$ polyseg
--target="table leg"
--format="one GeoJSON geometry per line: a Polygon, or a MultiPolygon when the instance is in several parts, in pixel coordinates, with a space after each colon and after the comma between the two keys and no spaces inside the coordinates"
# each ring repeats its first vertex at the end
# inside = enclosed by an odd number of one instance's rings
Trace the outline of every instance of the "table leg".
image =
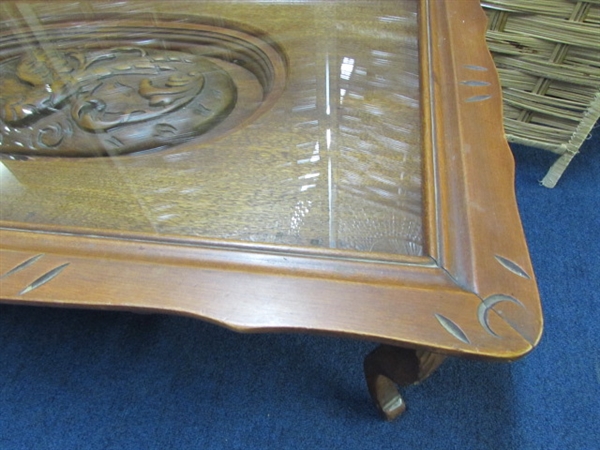
{"type": "Polygon", "coordinates": [[[405,403],[396,386],[407,386],[422,381],[435,371],[444,360],[445,356],[425,351],[407,349],[385,345],[381,345],[368,355],[364,361],[364,370],[369,392],[380,413],[390,422],[402,414],[406,409],[405,403]]]}

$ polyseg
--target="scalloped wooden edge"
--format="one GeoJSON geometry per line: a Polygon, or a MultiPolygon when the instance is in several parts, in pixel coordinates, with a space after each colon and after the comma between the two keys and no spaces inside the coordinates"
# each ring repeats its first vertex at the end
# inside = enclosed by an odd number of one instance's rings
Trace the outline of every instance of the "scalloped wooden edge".
{"type": "Polygon", "coordinates": [[[0,274],[5,274],[34,256],[41,255],[35,262],[1,279],[1,297],[9,303],[164,312],[192,316],[244,332],[306,332],[334,334],[450,354],[502,360],[515,359],[529,352],[538,343],[543,326],[539,297],[514,196],[514,165],[502,131],[502,106],[497,75],[485,43],[485,16],[477,0],[446,2],[442,0],[420,0],[425,160],[425,216],[428,254],[432,257],[403,261],[366,262],[358,257],[344,258],[342,254],[301,254],[293,251],[278,253],[266,248],[248,246],[228,247],[226,243],[200,244],[145,235],[133,236],[86,236],[85,230],[58,233],[27,229],[6,222],[0,232],[0,274]]]}

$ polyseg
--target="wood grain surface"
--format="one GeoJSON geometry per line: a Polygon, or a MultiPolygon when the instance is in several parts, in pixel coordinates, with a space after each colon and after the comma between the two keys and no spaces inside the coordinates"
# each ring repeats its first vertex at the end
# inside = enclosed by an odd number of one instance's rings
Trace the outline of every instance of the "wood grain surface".
{"type": "MultiPolygon", "coordinates": [[[[221,33],[224,44],[199,45],[195,52],[205,51],[232,76],[237,86],[237,105],[232,114],[204,136],[149,154],[111,158],[41,158],[3,163],[18,181],[6,187],[9,192],[0,212],[5,220],[89,228],[102,235],[103,230],[147,231],[170,235],[197,236],[243,241],[415,255],[422,255],[421,152],[417,2],[379,2],[287,4],[283,1],[269,4],[206,2],[180,2],[181,8],[210,19],[210,26],[198,22],[198,35],[210,28],[213,34],[221,33]],[[269,81],[261,90],[259,76],[234,63],[230,35],[243,40],[231,30],[237,26],[266,33],[261,44],[246,43],[267,52],[270,42],[276,43],[266,61],[274,68],[264,71],[269,81]],[[272,99],[265,91],[285,83],[284,91],[272,99]],[[258,118],[251,113],[259,108],[264,113],[258,118]]],[[[108,48],[117,43],[145,49],[157,60],[163,40],[168,45],[193,39],[179,29],[194,31],[194,26],[185,15],[162,23],[148,19],[145,33],[141,18],[150,11],[171,12],[173,7],[152,3],[123,17],[110,15],[121,8],[107,4],[88,6],[102,14],[102,23],[94,23],[94,33],[81,26],[81,36],[61,36],[58,25],[48,25],[50,36],[63,39],[61,55],[69,49],[69,41],[95,49],[97,35],[108,48]],[[144,45],[140,33],[153,38],[156,42],[144,45]],[[121,37],[112,37],[117,23],[121,37]],[[102,34],[102,29],[112,34],[109,41],[102,34]]],[[[66,2],[54,15],[81,14],[80,7],[66,2]]],[[[108,136],[100,132],[89,136],[89,147],[101,147],[108,136]]],[[[35,9],[35,18],[48,15],[43,6],[35,9]]],[[[178,48],[174,55],[185,55],[189,49],[178,48]]],[[[133,133],[145,135],[143,123],[133,133]]],[[[175,125],[172,114],[161,119],[175,125]]],[[[24,14],[18,7],[15,16],[24,14]]]]}
{"type": "MultiPolygon", "coordinates": [[[[268,110],[219,136],[214,135],[197,147],[193,140],[152,154],[88,160],[52,158],[25,161],[3,160],[2,219],[0,234],[0,296],[5,302],[150,311],[190,315],[238,330],[255,332],[292,331],[336,334],[449,354],[512,360],[529,352],[541,338],[542,322],[540,302],[514,196],[512,157],[503,136],[501,102],[497,76],[484,40],[485,18],[477,0],[446,2],[441,0],[391,1],[369,2],[251,3],[177,2],[191,16],[206,15],[249,24],[268,33],[287,57],[284,89],[268,110]]],[[[24,2],[6,2],[1,14],[43,16],[50,6],[24,2]]],[[[64,2],[64,12],[83,12],[93,19],[97,7],[110,14],[111,4],[100,2],[75,4],[64,2]]],[[[152,2],[131,2],[132,11],[161,13],[167,6],[152,2]]]]}

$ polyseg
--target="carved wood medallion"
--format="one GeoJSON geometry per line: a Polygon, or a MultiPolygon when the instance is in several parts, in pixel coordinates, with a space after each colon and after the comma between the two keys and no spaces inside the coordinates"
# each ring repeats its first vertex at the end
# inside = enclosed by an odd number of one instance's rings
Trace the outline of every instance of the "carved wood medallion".
{"type": "Polygon", "coordinates": [[[172,140],[203,133],[227,116],[236,101],[236,88],[228,74],[206,58],[189,55],[181,52],[150,50],[134,47],[121,47],[101,51],[87,52],[74,49],[65,51],[38,49],[3,64],[0,84],[1,100],[0,117],[8,128],[4,133],[3,146],[8,152],[21,153],[24,141],[28,143],[27,154],[81,156],[115,155],[159,147],[172,140]]]}
{"type": "MultiPolygon", "coordinates": [[[[64,31],[70,24],[49,23],[44,33],[48,42],[14,47],[10,33],[0,37],[0,156],[22,158],[41,156],[77,157],[114,156],[168,147],[205,134],[228,117],[237,108],[243,112],[234,115],[230,129],[252,115],[273,91],[276,73],[283,73],[283,58],[266,42],[242,31],[202,23],[182,25],[180,21],[166,19],[152,27],[128,29],[127,19],[118,18],[86,24],[85,31],[64,31]],[[256,92],[249,95],[240,92],[239,84],[256,92]]],[[[31,41],[37,40],[37,35],[31,35],[31,41]]]]}

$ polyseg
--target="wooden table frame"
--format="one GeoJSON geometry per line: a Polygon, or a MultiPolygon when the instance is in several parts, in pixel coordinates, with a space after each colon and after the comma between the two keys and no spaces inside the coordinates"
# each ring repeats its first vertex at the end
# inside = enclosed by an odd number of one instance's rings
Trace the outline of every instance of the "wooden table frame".
{"type": "Polygon", "coordinates": [[[543,329],[540,302],[515,200],[513,160],[503,135],[500,89],[493,63],[484,42],[485,18],[477,0],[454,1],[422,0],[420,6],[424,163],[425,257],[378,255],[346,251],[316,250],[216,240],[59,227],[43,227],[5,221],[0,222],[0,296],[4,302],[19,304],[114,309],[189,315],[242,332],[286,332],[323,333],[373,341],[384,344],[364,361],[370,393],[385,416],[391,420],[405,409],[394,384],[404,385],[425,378],[448,355],[497,360],[515,360],[535,348],[543,329]]]}

